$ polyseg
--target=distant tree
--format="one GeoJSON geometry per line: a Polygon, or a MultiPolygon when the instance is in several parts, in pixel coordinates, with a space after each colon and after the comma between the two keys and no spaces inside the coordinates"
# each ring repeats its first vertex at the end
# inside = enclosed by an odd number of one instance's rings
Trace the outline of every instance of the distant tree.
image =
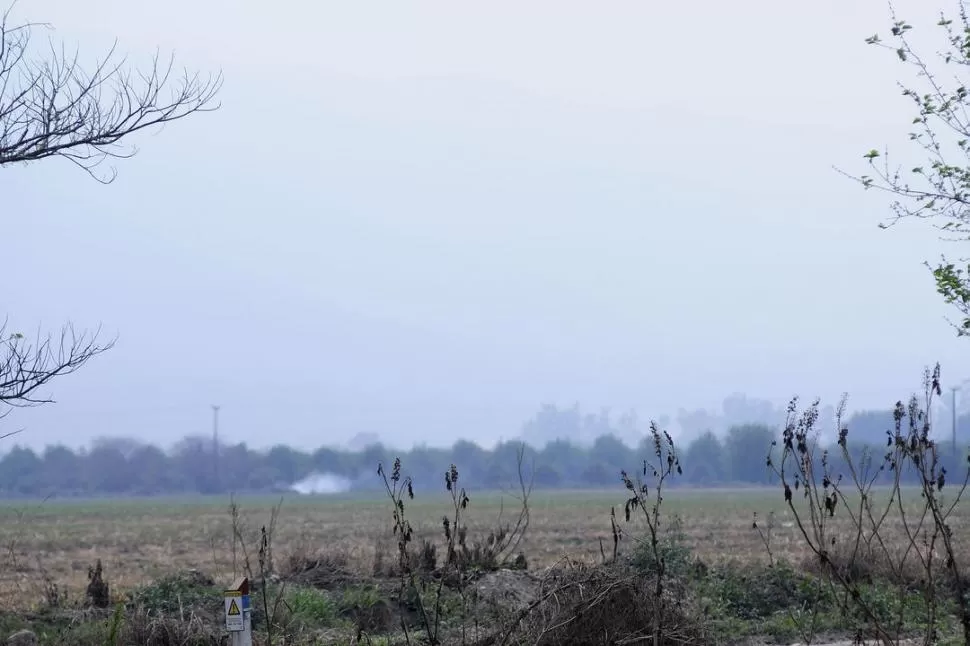
{"type": "Polygon", "coordinates": [[[388,462],[388,456],[390,452],[382,443],[374,443],[365,447],[355,455],[357,462],[357,469],[363,472],[370,471],[374,465],[384,462],[388,462]]]}
{"type": "Polygon", "coordinates": [[[608,465],[615,477],[622,470],[631,470],[636,468],[639,457],[634,455],[630,447],[626,445],[615,435],[611,434],[603,435],[596,438],[590,451],[590,457],[592,461],[608,465]]]}
{"type": "MultiPolygon", "coordinates": [[[[522,443],[515,441],[500,442],[490,454],[483,480],[486,488],[496,490],[505,489],[518,486],[518,475],[517,471],[519,452],[522,448],[522,443]]],[[[537,456],[535,450],[527,446],[523,456],[523,471],[527,474],[535,463],[537,456]]]]}
{"type": "MultiPolygon", "coordinates": [[[[578,478],[589,462],[589,455],[587,451],[570,441],[566,440],[557,440],[547,444],[540,453],[537,459],[539,465],[549,465],[553,467],[568,480],[578,478]]],[[[537,485],[543,486],[537,471],[537,485]]]]}
{"type": "Polygon", "coordinates": [[[586,467],[583,471],[581,477],[583,483],[598,487],[617,483],[618,478],[617,474],[608,464],[601,462],[593,462],[586,467]]]}
{"type": "Polygon", "coordinates": [[[9,493],[40,493],[42,485],[40,480],[41,470],[41,461],[32,449],[16,446],[0,460],[0,490],[9,493]]]}
{"type": "Polygon", "coordinates": [[[489,461],[482,476],[481,483],[484,489],[496,491],[500,490],[508,486],[513,476],[511,467],[493,456],[489,461]]]}
{"type": "Polygon", "coordinates": [[[43,465],[41,469],[41,481],[62,495],[81,491],[83,487],[81,479],[81,458],[70,449],[62,445],[48,446],[44,451],[42,459],[43,465]]]}
{"type": "Polygon", "coordinates": [[[102,448],[114,450],[120,453],[126,460],[131,458],[140,449],[144,447],[144,444],[138,440],[126,437],[96,437],[91,443],[92,449],[97,449],[102,448]]]}
{"type": "Polygon", "coordinates": [[[685,479],[692,483],[703,485],[711,485],[727,481],[727,464],[725,457],[724,448],[721,442],[713,432],[709,431],[698,437],[689,444],[682,459],[685,479]]]}
{"type": "Polygon", "coordinates": [[[312,467],[312,460],[307,456],[289,446],[277,445],[270,450],[265,459],[265,463],[278,474],[285,483],[292,483],[298,481],[309,475],[312,467]]]}
{"type": "Polygon", "coordinates": [[[534,474],[534,482],[536,486],[546,488],[553,488],[560,487],[563,482],[563,478],[561,472],[550,464],[543,463],[537,467],[534,474]]]}
{"type": "Polygon", "coordinates": [[[175,470],[175,481],[179,483],[179,487],[185,490],[209,494],[217,492],[215,477],[215,466],[213,446],[210,438],[203,436],[187,436],[177,443],[172,452],[175,470]]]}
{"type": "Polygon", "coordinates": [[[770,481],[766,461],[766,449],[777,436],[778,432],[771,427],[762,425],[748,424],[730,428],[724,440],[723,444],[729,470],[728,476],[732,481],[756,484],[766,484],[770,481]]]}
{"type": "MultiPolygon", "coordinates": [[[[219,470],[221,483],[228,491],[238,491],[246,489],[248,485],[248,475],[258,463],[258,456],[249,450],[245,442],[236,444],[222,444],[219,448],[219,470]]],[[[318,453],[315,453],[313,457],[315,459],[318,453]]]]}
{"type": "Polygon", "coordinates": [[[413,447],[405,465],[405,473],[411,477],[413,482],[425,487],[435,487],[441,480],[442,463],[450,463],[448,458],[444,456],[442,451],[433,449],[425,445],[413,447]]]}
{"type": "Polygon", "coordinates": [[[343,474],[341,463],[343,462],[341,454],[335,449],[328,447],[322,447],[313,452],[312,459],[313,468],[318,471],[339,474],[343,474]]]}
{"type": "Polygon", "coordinates": [[[284,484],[285,482],[277,470],[267,465],[263,465],[257,467],[248,473],[247,486],[253,490],[266,490],[271,489],[280,484],[284,484]]]}
{"type": "Polygon", "coordinates": [[[93,447],[85,459],[85,484],[88,491],[112,494],[119,494],[131,491],[136,476],[124,453],[116,446],[108,444],[93,447]]]}
{"type": "Polygon", "coordinates": [[[127,490],[140,495],[161,494],[172,490],[173,486],[170,461],[163,451],[158,447],[142,445],[136,448],[127,458],[132,478],[127,490]]]}
{"type": "Polygon", "coordinates": [[[489,466],[489,453],[475,443],[465,440],[459,440],[453,446],[450,452],[452,457],[452,461],[457,465],[461,465],[463,472],[467,472],[469,476],[469,480],[482,476],[487,470],[489,466]]]}
{"type": "Polygon", "coordinates": [[[864,410],[854,413],[848,420],[848,426],[851,430],[851,440],[853,444],[873,446],[881,446],[886,442],[887,432],[893,431],[895,423],[892,410],[864,410]]]}
{"type": "MultiPolygon", "coordinates": [[[[886,228],[906,219],[926,220],[947,239],[970,241],[970,102],[970,80],[966,71],[970,65],[970,23],[965,3],[955,1],[957,17],[942,14],[937,24],[941,50],[933,48],[917,51],[909,35],[914,27],[891,11],[890,40],[884,42],[878,33],[866,39],[867,43],[887,50],[913,74],[913,78],[898,84],[914,112],[907,128],[907,138],[912,144],[917,160],[907,162],[873,148],[864,155],[869,165],[869,173],[856,176],[846,173],[867,189],[876,189],[890,194],[892,216],[881,227],[886,228]]],[[[927,265],[932,271],[938,293],[959,312],[961,319],[953,324],[960,336],[970,334],[970,265],[965,257],[956,262],[947,261],[945,255],[936,266],[927,265]]]]}

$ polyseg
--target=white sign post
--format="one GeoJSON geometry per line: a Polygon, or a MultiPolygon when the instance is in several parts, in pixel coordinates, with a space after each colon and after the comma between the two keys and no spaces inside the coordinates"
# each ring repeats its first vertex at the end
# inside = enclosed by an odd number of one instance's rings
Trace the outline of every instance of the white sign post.
{"type": "Polygon", "coordinates": [[[232,589],[226,590],[224,594],[224,612],[226,629],[229,633],[231,646],[252,646],[252,635],[251,612],[249,600],[249,586],[248,579],[244,577],[235,581],[232,589]]]}

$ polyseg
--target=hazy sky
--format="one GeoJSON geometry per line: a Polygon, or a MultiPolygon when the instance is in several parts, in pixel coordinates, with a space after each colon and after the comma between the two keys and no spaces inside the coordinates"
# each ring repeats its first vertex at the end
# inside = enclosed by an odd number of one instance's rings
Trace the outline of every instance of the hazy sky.
{"type": "MultiPolygon", "coordinates": [[[[26,428],[21,442],[83,444],[96,435],[126,435],[164,444],[210,427],[210,403],[221,403],[223,436],[258,446],[287,442],[306,447],[345,441],[361,430],[377,432],[391,444],[450,443],[457,435],[487,442],[514,435],[542,402],[637,409],[643,419],[701,406],[714,408],[734,390],[782,402],[795,393],[832,399],[847,389],[855,407],[888,406],[917,387],[922,366],[940,359],[946,376],[970,377],[967,342],[954,337],[923,261],[960,247],[941,243],[920,222],[881,232],[889,200],[838,175],[831,166],[864,173],[863,152],[887,144],[904,153],[911,114],[894,83],[907,69],[862,41],[873,32],[889,32],[888,5],[876,0],[785,2],[331,2],[20,0],[17,14],[56,25],[55,37],[77,45],[91,61],[115,39],[138,62],[160,48],[191,68],[224,71],[223,108],[136,138],[140,154],[117,164],[118,180],[103,187],[63,160],[0,171],[7,277],[2,303],[17,328],[98,325],[119,336],[117,348],[52,386],[58,404],[11,414],[3,428],[26,428]]],[[[930,32],[941,3],[898,1],[899,12],[930,32]]]]}

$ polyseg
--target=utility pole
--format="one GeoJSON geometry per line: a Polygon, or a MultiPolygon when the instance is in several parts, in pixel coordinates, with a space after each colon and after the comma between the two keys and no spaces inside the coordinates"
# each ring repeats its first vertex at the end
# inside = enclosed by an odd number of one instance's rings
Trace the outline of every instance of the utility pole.
{"type": "Polygon", "coordinates": [[[218,416],[220,405],[212,405],[213,413],[213,441],[214,461],[213,465],[214,471],[214,485],[217,492],[221,494],[220,468],[219,470],[220,451],[218,431],[218,416]]]}
{"type": "Polygon", "coordinates": [[[956,457],[957,447],[957,419],[956,396],[957,391],[960,387],[951,387],[951,399],[952,421],[952,444],[954,455],[956,457]]]}

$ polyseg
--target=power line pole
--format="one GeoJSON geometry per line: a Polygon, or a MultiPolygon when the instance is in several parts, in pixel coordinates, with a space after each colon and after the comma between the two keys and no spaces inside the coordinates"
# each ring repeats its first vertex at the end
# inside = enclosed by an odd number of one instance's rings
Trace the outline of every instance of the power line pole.
{"type": "Polygon", "coordinates": [[[214,484],[217,492],[221,493],[221,487],[219,463],[220,453],[218,430],[218,416],[220,405],[212,405],[213,413],[213,442],[214,460],[213,464],[214,472],[214,484]]]}

